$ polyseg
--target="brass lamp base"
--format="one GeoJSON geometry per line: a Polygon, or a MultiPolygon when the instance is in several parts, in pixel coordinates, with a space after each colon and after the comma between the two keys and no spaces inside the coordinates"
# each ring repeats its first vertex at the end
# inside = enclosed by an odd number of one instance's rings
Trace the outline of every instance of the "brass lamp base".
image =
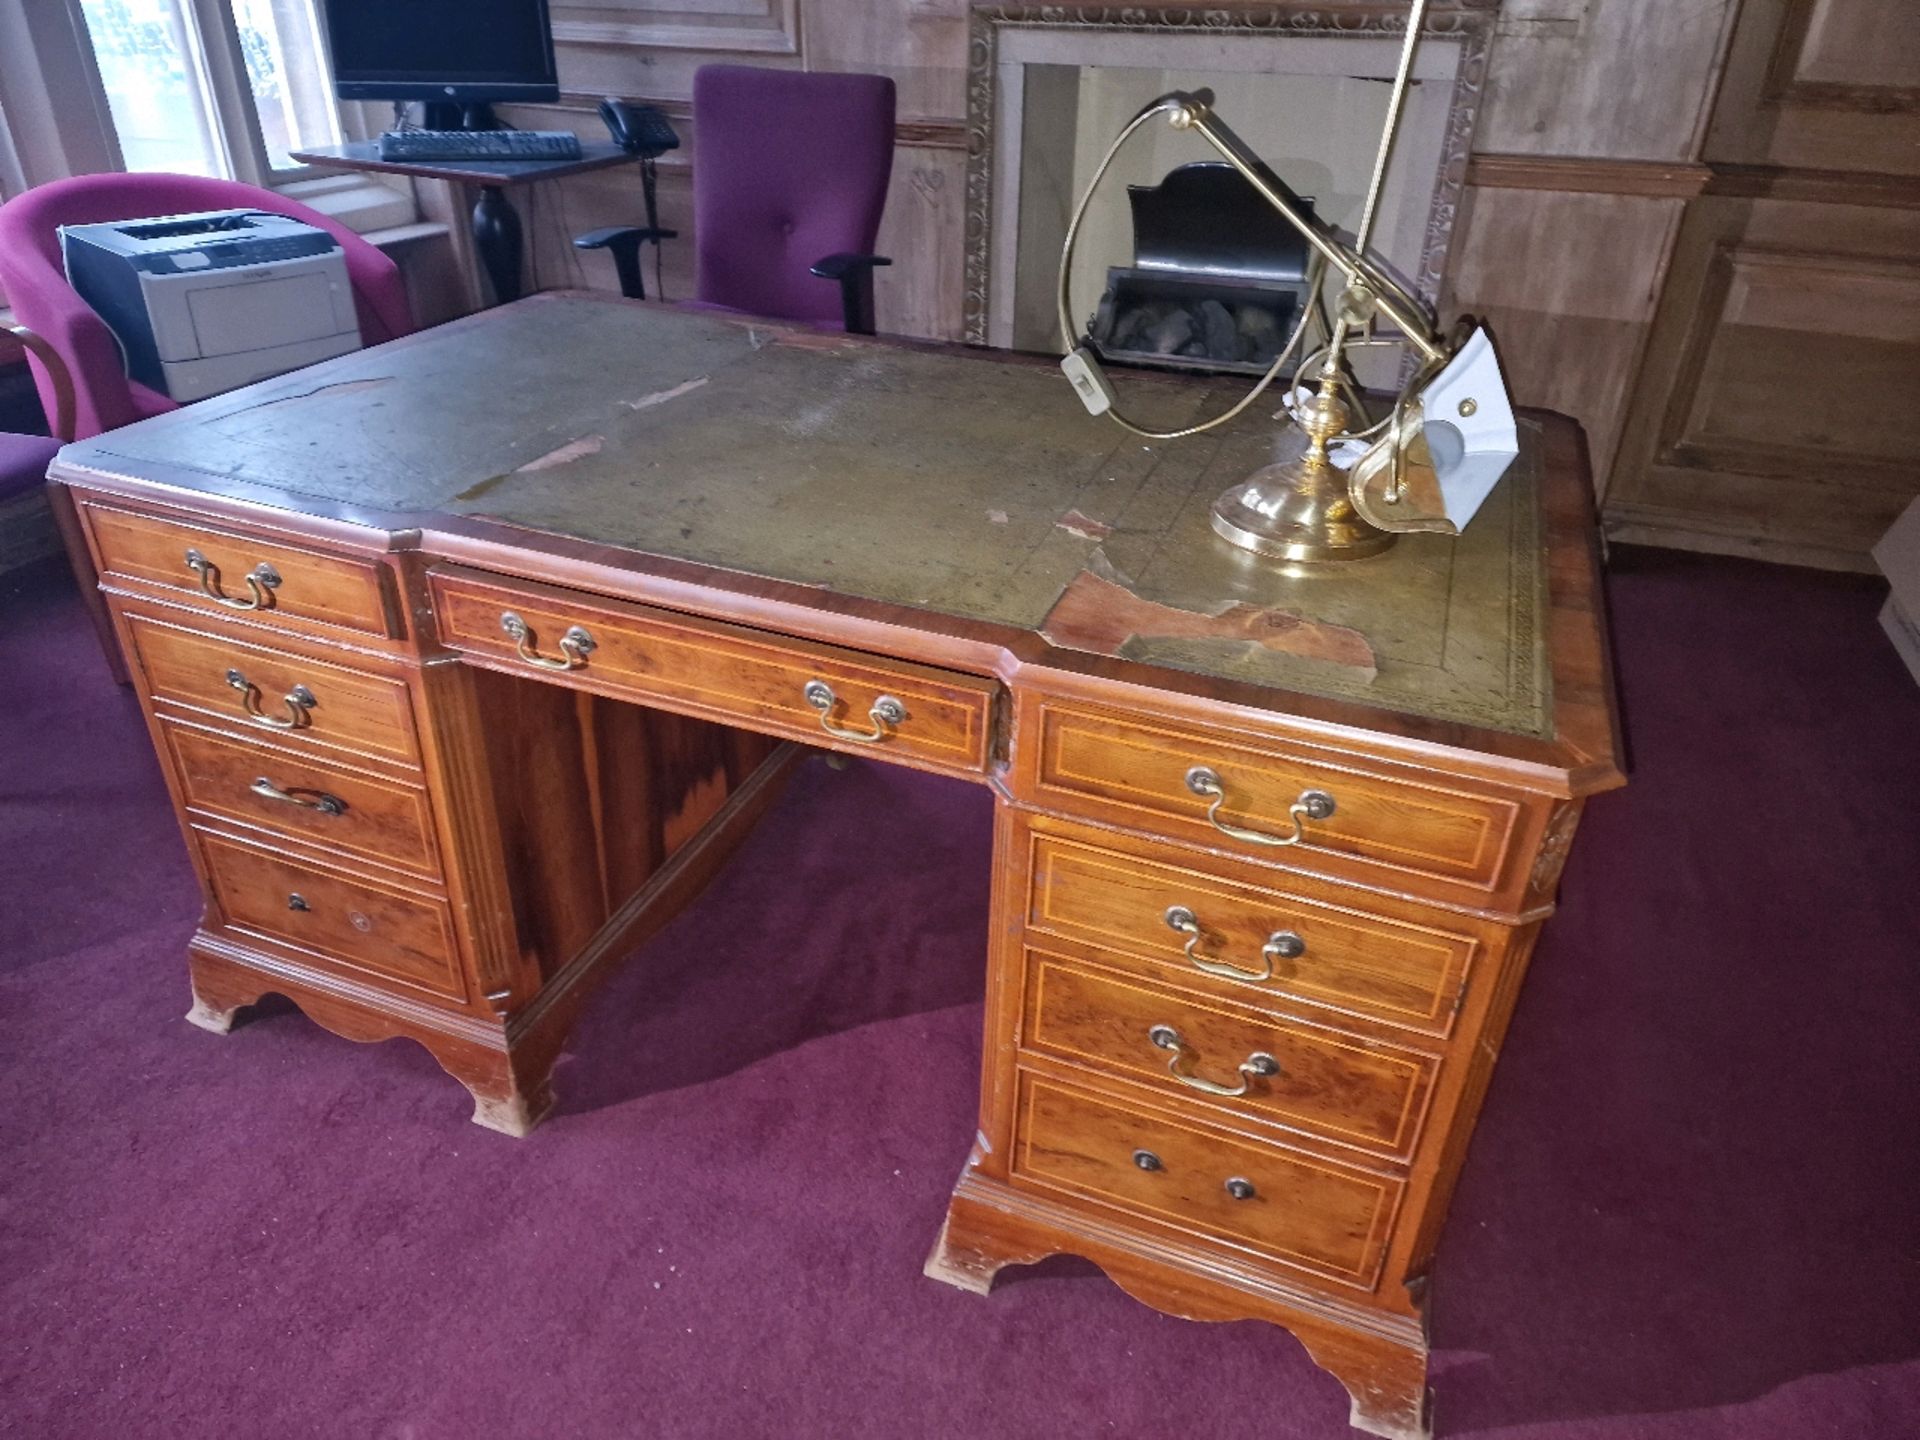
{"type": "Polygon", "coordinates": [[[1272,464],[1257,470],[1221,494],[1211,506],[1211,528],[1228,543],[1264,557],[1294,562],[1332,562],[1364,558],[1382,553],[1394,543],[1395,536],[1366,522],[1354,510],[1343,471],[1311,452],[1296,459],[1272,464]]]}

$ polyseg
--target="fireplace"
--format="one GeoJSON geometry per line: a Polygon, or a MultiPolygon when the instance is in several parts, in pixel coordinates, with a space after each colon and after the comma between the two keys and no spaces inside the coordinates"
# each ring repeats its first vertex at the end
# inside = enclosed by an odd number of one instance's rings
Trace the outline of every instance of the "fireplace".
{"type": "MultiPolygon", "coordinates": [[[[1399,13],[1296,5],[1210,10],[1148,7],[983,5],[972,11],[964,335],[975,343],[1055,353],[1062,348],[1055,303],[1059,255],[1072,205],[1115,134],[1144,103],[1169,90],[1212,89],[1218,111],[1297,193],[1314,197],[1322,220],[1348,234],[1357,222],[1403,31],[1399,13]]],[[[1388,268],[1430,301],[1436,298],[1461,191],[1494,10],[1485,4],[1441,0],[1429,17],[1378,214],[1374,246],[1388,268]]],[[[1136,234],[1127,185],[1153,187],[1180,165],[1217,159],[1199,138],[1151,125],[1138,133],[1116,161],[1087,215],[1071,293],[1070,316],[1078,327],[1098,326],[1111,270],[1135,267],[1136,234]]],[[[1390,386],[1399,362],[1392,354],[1360,352],[1362,382],[1390,386]]],[[[1157,364],[1197,359],[1182,341],[1157,364]]],[[[1224,368],[1261,370],[1249,350],[1224,368]]],[[[1181,329],[1162,312],[1161,344],[1181,329]]],[[[1243,312],[1223,296],[1215,296],[1239,326],[1243,312]]],[[[1222,232],[1255,223],[1241,216],[1223,220],[1222,232]]]]}

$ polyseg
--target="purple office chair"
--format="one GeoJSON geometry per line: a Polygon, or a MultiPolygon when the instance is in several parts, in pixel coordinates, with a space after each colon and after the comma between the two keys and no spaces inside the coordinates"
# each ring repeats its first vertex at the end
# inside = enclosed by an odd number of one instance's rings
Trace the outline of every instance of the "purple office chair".
{"type": "MultiPolygon", "coordinates": [[[[873,269],[892,262],[872,253],[885,204],[894,148],[895,85],[883,76],[716,65],[701,67],[694,78],[696,305],[845,328],[861,335],[874,333],[873,269]]],[[[640,244],[671,237],[671,233],[643,227],[620,227],[581,236],[576,245],[612,250],[626,297],[644,298],[637,255],[640,244]]]]}
{"type": "MultiPolygon", "coordinates": [[[[85,175],[34,187],[0,206],[0,285],[20,322],[38,333],[66,363],[76,391],[72,439],[82,439],[177,407],[165,396],[126,377],[121,352],[109,329],[66,282],[57,232],[59,226],[242,208],[284,214],[330,232],[343,247],[364,342],[370,345],[408,334],[413,328],[403,282],[396,266],[374,246],[329,217],[268,190],[226,180],[161,173],[85,175]]],[[[51,415],[56,404],[51,377],[38,359],[29,359],[43,404],[51,415]]]]}

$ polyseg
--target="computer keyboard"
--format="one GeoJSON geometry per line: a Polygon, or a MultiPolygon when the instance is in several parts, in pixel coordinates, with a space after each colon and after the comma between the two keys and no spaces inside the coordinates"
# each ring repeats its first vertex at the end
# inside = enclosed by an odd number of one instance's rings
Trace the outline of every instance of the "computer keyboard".
{"type": "Polygon", "coordinates": [[[378,158],[388,161],[448,161],[481,160],[504,161],[572,160],[581,158],[581,146],[577,136],[569,132],[504,130],[474,131],[407,130],[384,132],[378,139],[378,158]]]}

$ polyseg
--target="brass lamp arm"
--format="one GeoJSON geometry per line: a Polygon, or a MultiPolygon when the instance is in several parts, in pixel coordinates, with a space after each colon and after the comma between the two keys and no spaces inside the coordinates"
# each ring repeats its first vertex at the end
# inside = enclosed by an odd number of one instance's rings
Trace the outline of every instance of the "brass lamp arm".
{"type": "Polygon", "coordinates": [[[1422,312],[1419,302],[1365,255],[1335,238],[1325,227],[1302,213],[1274,182],[1264,164],[1213,111],[1210,92],[1174,93],[1155,101],[1141,115],[1167,110],[1176,129],[1190,129],[1202,137],[1328,262],[1346,277],[1350,285],[1360,285],[1373,295],[1380,309],[1429,362],[1447,359],[1444,343],[1422,312]]]}

